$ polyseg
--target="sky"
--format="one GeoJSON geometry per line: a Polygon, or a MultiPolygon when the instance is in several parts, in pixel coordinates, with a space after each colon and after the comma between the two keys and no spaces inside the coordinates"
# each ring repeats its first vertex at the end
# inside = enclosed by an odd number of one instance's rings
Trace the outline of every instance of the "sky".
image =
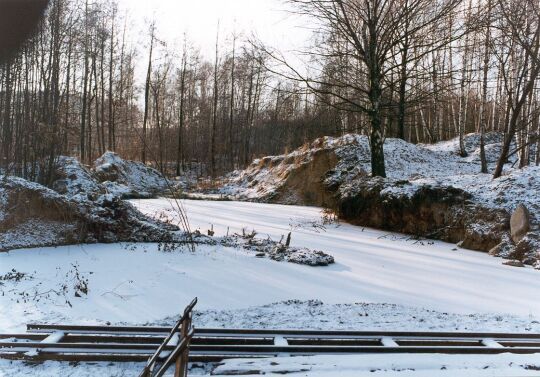
{"type": "Polygon", "coordinates": [[[226,38],[234,32],[246,36],[256,35],[259,39],[273,47],[278,48],[284,52],[300,48],[306,44],[310,34],[302,20],[286,11],[287,5],[281,0],[119,0],[121,10],[127,11],[132,23],[133,32],[141,38],[145,36],[152,18],[156,21],[158,36],[169,44],[181,45],[185,33],[188,37],[189,41],[201,48],[201,52],[205,55],[210,56],[214,53],[217,27],[219,21],[220,35],[223,45],[227,44],[226,38]]]}

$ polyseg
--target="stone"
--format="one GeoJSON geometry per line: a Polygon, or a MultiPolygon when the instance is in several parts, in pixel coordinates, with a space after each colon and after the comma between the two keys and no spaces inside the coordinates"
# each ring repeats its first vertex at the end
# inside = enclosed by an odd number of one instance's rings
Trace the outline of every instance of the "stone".
{"type": "Polygon", "coordinates": [[[510,260],[503,262],[503,265],[515,267],[525,267],[525,266],[521,261],[517,260],[510,260]]]}
{"type": "Polygon", "coordinates": [[[530,229],[530,215],[528,210],[524,205],[520,204],[516,209],[512,215],[510,220],[510,224],[512,240],[517,244],[521,241],[530,229]]]}
{"type": "Polygon", "coordinates": [[[516,259],[524,261],[526,259],[530,260],[531,258],[538,259],[538,255],[537,254],[540,249],[540,235],[534,232],[530,232],[526,234],[516,246],[513,253],[507,256],[511,259],[516,259]]]}
{"type": "Polygon", "coordinates": [[[510,234],[504,233],[501,238],[501,242],[496,246],[489,250],[489,255],[499,257],[507,258],[515,252],[515,246],[512,241],[510,234]]]}

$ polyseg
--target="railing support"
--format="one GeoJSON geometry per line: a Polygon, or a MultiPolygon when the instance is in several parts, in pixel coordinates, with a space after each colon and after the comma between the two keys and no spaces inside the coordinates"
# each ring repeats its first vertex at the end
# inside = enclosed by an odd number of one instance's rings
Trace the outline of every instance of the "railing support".
{"type": "Polygon", "coordinates": [[[193,335],[192,322],[192,311],[197,302],[197,297],[185,309],[183,314],[178,322],[177,322],[163,342],[149,359],[144,369],[138,377],[161,377],[174,362],[176,364],[175,377],[187,377],[188,364],[189,358],[189,347],[191,339],[193,335]],[[180,332],[178,343],[172,353],[170,353],[165,362],[154,375],[154,370],[162,352],[169,343],[178,332],[180,332]]]}

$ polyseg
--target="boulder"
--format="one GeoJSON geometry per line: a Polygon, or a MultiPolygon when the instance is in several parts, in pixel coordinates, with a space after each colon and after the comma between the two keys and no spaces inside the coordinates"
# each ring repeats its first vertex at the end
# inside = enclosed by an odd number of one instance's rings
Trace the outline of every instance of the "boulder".
{"type": "Polygon", "coordinates": [[[510,226],[511,234],[513,241],[517,244],[520,242],[530,229],[530,215],[528,210],[524,205],[520,204],[516,209],[512,215],[510,221],[510,226]]]}
{"type": "Polygon", "coordinates": [[[517,244],[513,253],[509,257],[523,261],[525,264],[534,265],[537,260],[539,260],[540,244],[540,235],[534,232],[530,232],[522,237],[521,241],[517,244]]]}

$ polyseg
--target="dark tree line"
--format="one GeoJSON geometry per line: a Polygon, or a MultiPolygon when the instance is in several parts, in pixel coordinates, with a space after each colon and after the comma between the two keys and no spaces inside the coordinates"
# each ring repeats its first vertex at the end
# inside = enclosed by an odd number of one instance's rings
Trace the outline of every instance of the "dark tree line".
{"type": "MultiPolygon", "coordinates": [[[[173,176],[197,165],[202,175],[217,175],[247,165],[254,157],[285,152],[319,136],[358,133],[370,136],[373,174],[385,176],[384,139],[394,136],[415,143],[431,143],[459,136],[462,156],[466,154],[463,135],[470,132],[501,132],[505,135],[499,164],[492,173],[498,178],[510,154],[518,154],[520,167],[540,162],[538,80],[540,68],[539,6],[535,0],[437,0],[290,0],[294,10],[316,22],[315,46],[303,55],[306,65],[298,68],[277,51],[237,35],[216,35],[216,49],[214,57],[205,57],[186,38],[180,49],[164,44],[159,35],[159,19],[150,25],[144,44],[135,42],[127,19],[112,0],[52,0],[38,33],[16,54],[0,63],[0,170],[48,183],[58,155],[74,155],[89,164],[107,150],[154,165],[173,176]],[[136,77],[136,66],[143,66],[144,78],[136,77]]],[[[482,147],[482,164],[478,171],[489,172],[482,147]]]]}

